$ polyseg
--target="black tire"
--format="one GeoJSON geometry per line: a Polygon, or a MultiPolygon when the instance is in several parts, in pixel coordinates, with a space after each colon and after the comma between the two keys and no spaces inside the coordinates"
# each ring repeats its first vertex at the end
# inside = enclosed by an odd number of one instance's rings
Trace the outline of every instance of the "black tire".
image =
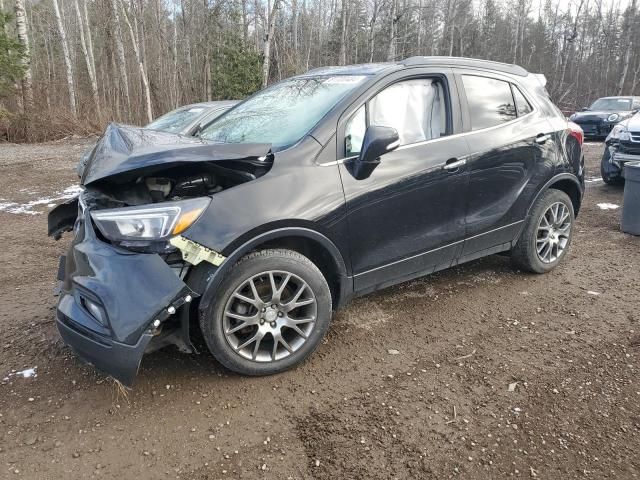
{"type": "Polygon", "coordinates": [[[601,161],[600,169],[601,171],[601,176],[604,182],[608,185],[613,185],[618,186],[624,184],[624,179],[621,175],[611,176],[607,171],[606,165],[609,165],[610,155],[609,147],[605,145],[605,149],[601,161]]]}
{"type": "Polygon", "coordinates": [[[575,216],[572,202],[566,193],[555,189],[548,189],[541,194],[532,207],[525,221],[525,226],[515,246],[511,252],[511,258],[514,265],[520,269],[526,271],[539,274],[548,272],[556,267],[564,257],[569,248],[573,234],[575,216]],[[568,239],[564,248],[554,261],[547,263],[543,262],[538,254],[536,246],[538,238],[538,230],[543,216],[551,206],[559,202],[563,204],[567,207],[570,217],[571,227],[569,230],[568,239]]]}
{"type": "Polygon", "coordinates": [[[285,371],[301,363],[315,351],[327,331],[332,316],[332,302],[330,289],[324,276],[314,263],[304,256],[294,251],[282,249],[269,249],[250,253],[239,260],[219,285],[216,297],[209,307],[200,317],[200,324],[203,336],[211,353],[223,366],[236,373],[252,376],[269,375],[285,371]],[[223,323],[227,303],[238,287],[255,276],[268,271],[288,272],[302,279],[311,290],[316,299],[315,310],[316,321],[303,344],[296,350],[284,358],[261,362],[244,357],[233,348],[225,335],[223,323]]]}

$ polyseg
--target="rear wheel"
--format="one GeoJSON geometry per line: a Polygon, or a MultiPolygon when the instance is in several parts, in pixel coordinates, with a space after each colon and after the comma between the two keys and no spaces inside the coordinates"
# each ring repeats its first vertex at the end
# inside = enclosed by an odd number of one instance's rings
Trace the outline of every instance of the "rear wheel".
{"type": "Polygon", "coordinates": [[[297,252],[279,249],[254,252],[242,258],[230,271],[220,285],[216,299],[201,317],[200,322],[204,338],[213,356],[224,366],[237,373],[248,375],[266,375],[280,372],[291,368],[304,360],[317,348],[329,325],[332,307],[330,289],[320,270],[307,258],[297,252]]]}
{"type": "Polygon", "coordinates": [[[524,229],[516,245],[513,249],[511,257],[514,264],[521,269],[535,273],[545,273],[555,268],[565,255],[570,245],[573,231],[574,215],[573,205],[567,194],[559,190],[549,189],[540,195],[527,217],[524,229]]]}

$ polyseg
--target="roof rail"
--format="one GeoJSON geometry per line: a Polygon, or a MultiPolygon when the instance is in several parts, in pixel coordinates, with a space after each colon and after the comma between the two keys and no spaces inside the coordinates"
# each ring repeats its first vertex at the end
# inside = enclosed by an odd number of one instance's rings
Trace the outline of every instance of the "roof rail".
{"type": "Polygon", "coordinates": [[[462,57],[442,56],[414,56],[399,62],[403,65],[408,66],[416,66],[420,65],[429,66],[433,65],[444,66],[454,66],[489,69],[520,76],[526,76],[530,73],[519,65],[509,64],[487,60],[462,57]]]}

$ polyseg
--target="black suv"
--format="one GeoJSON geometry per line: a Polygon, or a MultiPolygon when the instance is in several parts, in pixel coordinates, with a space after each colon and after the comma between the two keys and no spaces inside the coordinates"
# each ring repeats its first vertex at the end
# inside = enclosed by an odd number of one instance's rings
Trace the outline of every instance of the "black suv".
{"type": "Polygon", "coordinates": [[[203,128],[199,139],[111,124],[90,155],[82,174],[83,194],[49,213],[49,233],[55,237],[72,228],[76,235],[68,253],[60,262],[61,289],[56,320],[62,337],[82,358],[130,386],[144,352],[171,343],[191,353],[194,329],[199,329],[211,353],[228,369],[247,375],[272,374],[292,367],[311,355],[327,330],[333,311],[353,297],[494,253],[509,252],[517,267],[540,274],[552,270],[567,253],[583,192],[582,130],[571,126],[546,95],[543,78],[512,65],[463,58],[416,57],[397,63],[322,68],[279,82],[245,100],[203,128]]]}

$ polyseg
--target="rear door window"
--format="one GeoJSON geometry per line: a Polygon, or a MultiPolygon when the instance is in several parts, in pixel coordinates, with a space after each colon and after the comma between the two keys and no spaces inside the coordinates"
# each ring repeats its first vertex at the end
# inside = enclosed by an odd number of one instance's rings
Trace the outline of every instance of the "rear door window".
{"type": "Polygon", "coordinates": [[[486,77],[475,76],[471,75],[462,75],[463,84],[465,89],[471,122],[472,130],[476,130],[496,126],[514,119],[517,117],[516,108],[512,93],[510,84],[508,82],[486,77]]]}

